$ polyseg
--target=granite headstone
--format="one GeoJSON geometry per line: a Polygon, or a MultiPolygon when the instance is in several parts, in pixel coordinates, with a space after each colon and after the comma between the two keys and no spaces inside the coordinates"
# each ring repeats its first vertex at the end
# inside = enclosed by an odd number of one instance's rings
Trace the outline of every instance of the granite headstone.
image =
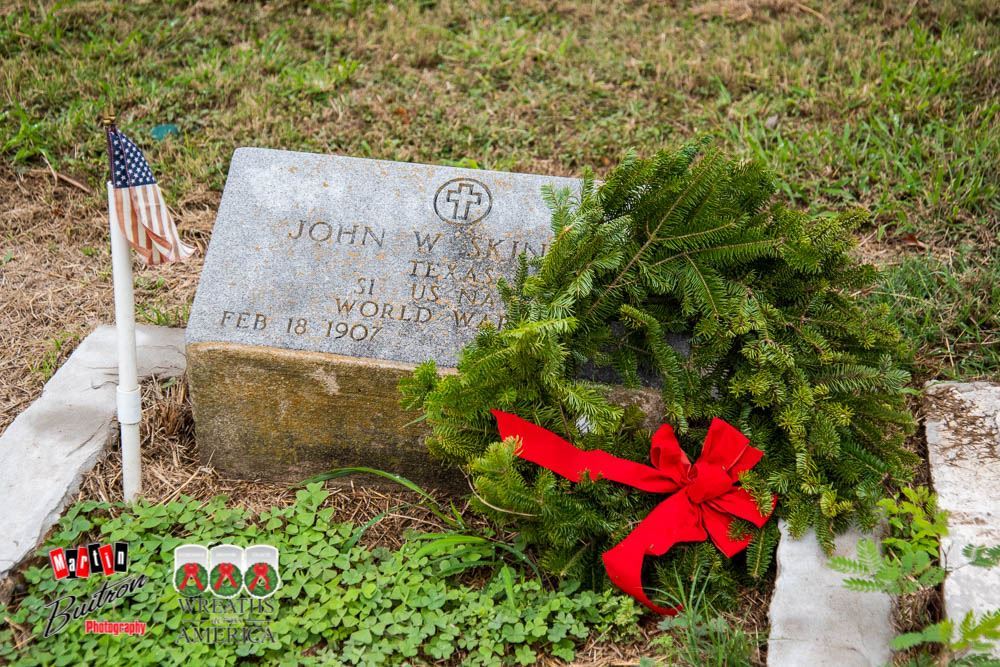
{"type": "Polygon", "coordinates": [[[542,185],[579,190],[576,179],[392,162],[244,147],[234,154],[188,326],[186,341],[197,436],[202,458],[227,474],[262,479],[298,479],[332,467],[362,465],[397,471],[421,482],[435,484],[449,474],[428,460],[420,440],[425,428],[399,406],[398,381],[417,364],[432,358],[444,369],[455,366],[460,349],[485,322],[500,326],[504,318],[496,287],[500,276],[512,277],[520,254],[542,255],[550,238],[550,213],[542,198],[542,185]]]}

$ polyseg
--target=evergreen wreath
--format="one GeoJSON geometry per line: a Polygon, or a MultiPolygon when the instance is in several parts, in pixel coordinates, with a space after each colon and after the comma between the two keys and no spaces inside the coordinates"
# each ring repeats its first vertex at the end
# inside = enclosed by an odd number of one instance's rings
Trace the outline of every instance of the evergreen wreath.
{"type": "MultiPolygon", "coordinates": [[[[424,363],[401,385],[404,407],[422,411],[431,430],[426,443],[433,454],[465,469],[472,478],[474,508],[517,532],[548,572],[601,587],[606,583],[599,555],[625,537],[662,498],[603,480],[574,484],[515,456],[512,441],[500,442],[491,408],[510,412],[550,430],[582,449],[597,449],[638,462],[648,462],[651,422],[672,424],[692,461],[714,416],[738,427],[765,456],[740,481],[764,510],[778,494],[777,516],[786,519],[794,536],[813,528],[821,544],[830,551],[834,534],[853,524],[872,528],[887,484],[906,481],[916,457],[901,446],[915,425],[905,403],[907,345],[885,309],[862,298],[877,272],[853,257],[853,230],[867,218],[862,210],[808,216],[774,201],[775,182],[759,162],[731,160],[702,140],[643,160],[630,153],[601,185],[587,172],[578,196],[546,188],[543,194],[552,211],[553,241],[544,257],[529,260],[522,255],[514,284],[498,283],[508,318],[501,330],[485,327],[460,355],[457,374],[439,376],[433,362],[424,363]],[[609,398],[608,375],[626,387],[656,387],[663,400],[656,414],[645,414],[638,405],[609,398]],[[679,335],[690,340],[690,351],[676,350],[668,342],[679,335]]],[[[774,520],[759,529],[741,521],[731,529],[754,535],[747,551],[730,562],[710,544],[681,545],[656,561],[649,588],[670,591],[697,571],[708,578],[716,596],[767,572],[779,534],[774,520]]]]}

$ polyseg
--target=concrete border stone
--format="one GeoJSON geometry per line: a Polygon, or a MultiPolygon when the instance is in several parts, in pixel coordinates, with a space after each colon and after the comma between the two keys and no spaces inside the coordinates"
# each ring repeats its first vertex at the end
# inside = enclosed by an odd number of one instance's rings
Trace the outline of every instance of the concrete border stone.
{"type": "MultiPolygon", "coordinates": [[[[800,539],[792,539],[785,521],[779,521],[781,537],[777,551],[777,575],[769,612],[770,620],[770,634],[768,644],[768,665],[775,667],[868,667],[888,664],[891,657],[890,643],[894,635],[891,619],[892,603],[890,596],[879,593],[863,593],[846,590],[842,584],[846,576],[829,568],[826,556],[811,531],[800,539]]],[[[852,530],[836,538],[834,554],[853,557],[862,534],[852,530]]]]}
{"type": "MultiPolygon", "coordinates": [[[[1000,568],[986,569],[969,566],[961,550],[967,545],[993,546],[1000,543],[1000,384],[984,382],[931,382],[925,387],[925,424],[930,470],[940,509],[948,511],[949,534],[941,539],[941,558],[950,571],[943,585],[945,616],[958,624],[970,610],[978,615],[1000,607],[1000,568]]],[[[994,657],[1000,657],[1000,644],[994,648],[994,657]]]]}
{"type": "MultiPolygon", "coordinates": [[[[116,409],[117,349],[115,327],[100,326],[87,336],[47,383],[41,396],[17,417],[0,436],[0,504],[7,518],[6,538],[0,541],[0,581],[33,551],[78,489],[82,476],[93,467],[112,435],[116,409]]],[[[180,376],[185,368],[183,329],[139,325],[136,330],[139,378],[180,376]]]]}

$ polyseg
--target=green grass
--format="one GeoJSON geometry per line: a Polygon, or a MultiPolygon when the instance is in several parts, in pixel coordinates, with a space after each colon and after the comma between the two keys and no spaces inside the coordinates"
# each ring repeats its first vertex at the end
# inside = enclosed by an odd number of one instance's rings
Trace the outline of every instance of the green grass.
{"type": "Polygon", "coordinates": [[[670,603],[679,608],[677,615],[664,617],[658,624],[658,629],[664,632],[655,637],[651,643],[658,650],[655,658],[648,657],[640,661],[639,667],[655,667],[661,664],[676,665],[680,667],[723,667],[754,664],[752,656],[764,641],[757,632],[748,632],[738,624],[733,624],[717,610],[713,608],[707,591],[709,578],[696,568],[687,579],[677,576],[676,583],[677,594],[669,595],[670,603]]]}
{"type": "Polygon", "coordinates": [[[926,374],[944,378],[997,377],[1000,359],[1000,251],[982,257],[974,245],[963,244],[952,259],[944,262],[929,255],[917,255],[904,258],[901,263],[886,272],[883,286],[874,296],[894,308],[900,325],[909,335],[917,350],[926,374]]]}
{"type": "Polygon", "coordinates": [[[183,327],[187,321],[190,311],[190,304],[180,308],[168,308],[155,304],[137,304],[136,309],[137,321],[159,326],[174,327],[183,327]]]}
{"type": "Polygon", "coordinates": [[[973,377],[1000,373],[995,266],[989,265],[1000,239],[1000,187],[995,164],[1000,151],[999,12],[989,0],[903,3],[808,3],[821,17],[789,3],[784,11],[757,7],[747,22],[709,14],[689,3],[430,2],[392,4],[377,2],[245,3],[16,3],[0,12],[0,149],[16,169],[39,166],[43,156],[59,170],[86,175],[95,186],[104,167],[104,141],[94,121],[109,101],[119,110],[121,126],[143,144],[172,201],[205,190],[220,191],[234,147],[256,145],[414,161],[576,175],[587,165],[603,171],[631,146],[645,153],[705,131],[739,154],[762,158],[781,177],[783,197],[804,208],[862,204],[875,214],[869,238],[892,249],[886,293],[905,295],[890,301],[921,353],[921,372],[973,377]],[[177,124],[182,134],[155,142],[150,129],[164,123],[177,124]],[[938,302],[935,285],[947,293],[947,303],[938,302]],[[914,254],[909,248],[920,243],[931,250],[914,254]]]}

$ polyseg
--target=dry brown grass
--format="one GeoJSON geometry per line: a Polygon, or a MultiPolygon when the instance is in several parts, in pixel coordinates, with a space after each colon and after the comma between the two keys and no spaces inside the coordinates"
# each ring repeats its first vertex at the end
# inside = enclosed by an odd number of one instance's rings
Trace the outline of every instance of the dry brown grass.
{"type": "MultiPolygon", "coordinates": [[[[572,662],[573,667],[632,667],[638,665],[641,657],[650,655],[650,643],[657,633],[655,619],[647,618],[639,625],[639,637],[633,642],[627,645],[616,645],[600,638],[592,638],[576,652],[576,659],[572,662]]],[[[547,667],[566,664],[563,660],[549,657],[542,657],[538,664],[547,667]]]]}
{"type": "MultiPolygon", "coordinates": [[[[638,627],[639,635],[634,641],[626,645],[614,644],[598,638],[592,638],[578,652],[573,665],[577,667],[631,667],[639,665],[640,657],[657,655],[660,651],[655,647],[655,639],[664,633],[657,629],[658,618],[646,616],[638,627]]],[[[731,627],[742,629],[747,635],[760,637],[761,644],[754,646],[750,666],[761,667],[767,664],[768,613],[772,589],[761,590],[744,589],[736,606],[738,613],[724,614],[731,627]]],[[[541,665],[564,665],[562,661],[550,658],[542,660],[541,665]]]]}
{"type": "MultiPolygon", "coordinates": [[[[98,193],[87,194],[43,168],[20,173],[0,165],[0,232],[4,257],[0,259],[0,387],[0,433],[40,393],[43,386],[80,340],[99,324],[113,322],[113,296],[105,207],[98,193]]],[[[137,320],[156,323],[183,324],[194,293],[219,194],[206,190],[184,199],[174,209],[187,241],[199,246],[200,253],[189,262],[151,270],[135,264],[137,320]]]]}
{"type": "Polygon", "coordinates": [[[829,20],[823,14],[804,3],[793,0],[714,0],[694,6],[690,11],[692,15],[706,19],[717,17],[739,22],[751,20],[760,20],[778,14],[788,12],[802,12],[821,19],[825,23],[829,24],[829,20]]]}

